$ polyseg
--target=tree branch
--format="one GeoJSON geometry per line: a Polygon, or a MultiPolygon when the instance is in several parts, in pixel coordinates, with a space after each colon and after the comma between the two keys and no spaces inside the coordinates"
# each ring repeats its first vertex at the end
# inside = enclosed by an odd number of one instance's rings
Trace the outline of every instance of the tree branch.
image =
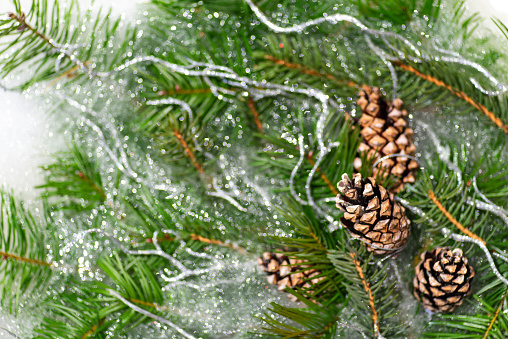
{"type": "Polygon", "coordinates": [[[258,129],[260,133],[263,133],[263,129],[262,124],[259,118],[259,114],[256,108],[255,103],[252,97],[249,96],[247,104],[254,117],[255,122],[258,129]]]}
{"type": "Polygon", "coordinates": [[[175,129],[173,132],[175,136],[178,140],[183,148],[185,152],[189,157],[190,158],[192,163],[199,173],[201,174],[205,173],[203,168],[197,160],[193,152],[191,151],[186,142],[179,131],[175,129]]]}
{"type": "Polygon", "coordinates": [[[8,14],[10,18],[20,23],[20,25],[17,29],[21,31],[23,31],[27,29],[42,40],[47,44],[56,49],[59,47],[55,45],[50,38],[47,37],[43,34],[37,30],[25,20],[25,13],[21,11],[20,16],[19,16],[14,13],[10,13],[8,14]]]}
{"type": "Polygon", "coordinates": [[[481,242],[486,246],[486,242],[481,238],[470,231],[466,228],[453,217],[444,207],[439,201],[431,190],[430,191],[429,189],[428,194],[429,197],[438,208],[448,219],[451,223],[457,227],[460,231],[468,236],[481,242]]]}
{"type": "Polygon", "coordinates": [[[370,307],[372,312],[372,319],[374,324],[374,328],[376,333],[376,337],[379,337],[380,330],[379,325],[379,321],[377,311],[375,307],[375,300],[371,289],[369,285],[364,276],[360,261],[358,259],[356,253],[352,252],[351,251],[350,255],[352,259],[359,276],[362,281],[365,290],[368,296],[369,302],[370,307]]]}
{"type": "Polygon", "coordinates": [[[360,88],[360,86],[354,82],[349,80],[340,79],[331,74],[327,73],[323,73],[316,70],[303,65],[297,63],[293,63],[286,60],[279,59],[273,56],[269,55],[264,55],[265,59],[272,61],[278,65],[282,65],[286,67],[298,70],[302,73],[330,80],[338,84],[345,85],[352,87],[360,88]]]}
{"type": "Polygon", "coordinates": [[[493,326],[498,316],[503,305],[505,299],[508,293],[508,289],[501,299],[499,306],[496,311],[483,337],[483,339],[485,339],[488,337],[489,333],[493,326]]]}
{"type": "Polygon", "coordinates": [[[104,199],[106,199],[106,196],[103,190],[90,180],[83,172],[79,171],[78,174],[78,175],[82,180],[90,185],[94,191],[95,191],[104,199]]]}
{"type": "Polygon", "coordinates": [[[431,82],[440,87],[443,87],[447,89],[452,93],[463,100],[467,102],[474,107],[484,114],[500,128],[508,135],[508,126],[498,117],[494,113],[490,111],[483,105],[475,101],[470,97],[463,92],[458,90],[438,79],[434,77],[420,72],[413,67],[409,65],[404,64],[399,61],[394,62],[394,64],[402,69],[412,73],[421,78],[430,82],[431,82]]]}
{"type": "Polygon", "coordinates": [[[44,261],[28,258],[22,257],[17,255],[4,252],[0,251],[0,256],[1,256],[5,259],[9,258],[22,262],[26,262],[35,265],[43,266],[47,266],[48,268],[52,264],[44,261]]]}

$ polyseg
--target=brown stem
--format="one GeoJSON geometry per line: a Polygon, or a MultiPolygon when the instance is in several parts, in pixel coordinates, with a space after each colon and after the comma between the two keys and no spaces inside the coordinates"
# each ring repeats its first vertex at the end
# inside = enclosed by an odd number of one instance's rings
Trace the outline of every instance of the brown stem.
{"type": "Polygon", "coordinates": [[[95,191],[104,199],[106,199],[106,196],[103,190],[90,180],[83,172],[79,171],[78,174],[78,175],[82,180],[90,185],[94,191],[95,191]]]}
{"type": "Polygon", "coordinates": [[[372,316],[374,327],[376,334],[376,338],[380,332],[378,316],[377,311],[375,307],[375,300],[371,289],[368,282],[366,280],[362,269],[361,264],[354,252],[353,251],[350,255],[352,259],[359,276],[362,281],[365,290],[368,296],[370,308],[371,308],[372,316]]]}
{"type": "Polygon", "coordinates": [[[180,89],[179,87],[175,87],[175,90],[163,90],[158,92],[157,94],[162,96],[169,95],[190,95],[194,94],[211,93],[211,89],[209,88],[189,89],[180,89]]]}
{"type": "Polygon", "coordinates": [[[22,11],[19,16],[14,13],[9,13],[9,17],[12,19],[17,21],[20,25],[17,30],[23,30],[27,29],[29,30],[35,35],[54,48],[58,48],[50,39],[40,32],[38,31],[25,20],[25,15],[22,11]]]}
{"type": "Polygon", "coordinates": [[[255,103],[252,97],[249,96],[248,101],[248,106],[254,117],[255,122],[258,129],[260,133],[263,133],[263,129],[262,124],[259,118],[259,114],[256,108],[255,103]]]}
{"type": "Polygon", "coordinates": [[[214,244],[234,249],[240,252],[240,253],[245,254],[246,250],[243,248],[233,244],[223,242],[218,240],[206,238],[195,234],[191,234],[190,236],[192,240],[195,240],[211,244],[214,244]]]}
{"type": "Polygon", "coordinates": [[[86,339],[87,338],[91,335],[96,331],[98,327],[97,325],[93,325],[93,327],[87,332],[82,336],[82,339],[86,339]]]}
{"type": "MultiPolygon", "coordinates": [[[[189,235],[192,240],[200,241],[205,243],[218,245],[221,246],[230,248],[238,251],[243,254],[247,253],[245,249],[239,246],[233,244],[227,243],[221,242],[223,241],[203,237],[195,234],[191,234],[189,235]]],[[[164,233],[164,237],[157,238],[157,242],[168,241],[174,241],[176,237],[172,237],[169,235],[164,233]]],[[[153,240],[154,239],[149,238],[145,241],[152,244],[153,240]]]]}
{"type": "Polygon", "coordinates": [[[490,111],[483,105],[474,101],[471,97],[467,96],[464,92],[458,90],[438,79],[434,77],[420,72],[413,67],[409,65],[404,64],[399,61],[394,62],[394,64],[399,67],[405,70],[414,74],[419,77],[428,81],[440,87],[444,87],[458,97],[464,100],[484,114],[500,128],[506,133],[508,134],[508,126],[498,117],[494,113],[490,111]]]}
{"type": "Polygon", "coordinates": [[[269,55],[264,55],[265,59],[272,61],[278,65],[282,65],[286,67],[299,70],[301,73],[319,77],[327,79],[339,84],[343,85],[345,84],[350,87],[354,87],[359,88],[360,86],[352,81],[348,80],[340,79],[328,73],[322,73],[318,71],[303,65],[297,63],[293,63],[286,60],[279,59],[273,56],[269,55]]]}
{"type": "Polygon", "coordinates": [[[5,258],[9,258],[17,260],[17,261],[26,262],[31,264],[43,266],[47,266],[48,268],[52,264],[44,261],[28,258],[22,257],[17,255],[4,252],[0,251],[0,256],[2,256],[5,260],[5,258]]]}
{"type": "Polygon", "coordinates": [[[485,245],[486,243],[484,240],[466,228],[453,217],[445,208],[439,201],[436,197],[433,191],[429,190],[428,195],[429,197],[438,208],[448,219],[451,223],[457,227],[460,231],[468,236],[477,240],[481,242],[485,245]]]}
{"type": "MultiPolygon", "coordinates": [[[[71,74],[76,71],[80,68],[80,65],[76,65],[76,66],[68,70],[60,75],[52,81],[46,86],[45,91],[52,87],[55,84],[60,80],[65,77],[67,76],[69,78],[76,76],[76,74],[71,74]]],[[[88,66],[91,62],[90,60],[87,61],[83,63],[84,66],[88,66]]]]}
{"type": "Polygon", "coordinates": [[[508,293],[508,289],[507,291],[503,296],[501,299],[499,306],[496,311],[484,335],[483,339],[486,339],[496,320],[498,316],[503,305],[505,299],[508,293]]]}
{"type": "Polygon", "coordinates": [[[200,174],[204,174],[204,170],[197,160],[193,152],[191,151],[186,142],[179,131],[175,129],[173,132],[175,136],[181,144],[185,152],[189,157],[194,166],[198,171],[200,174]]]}

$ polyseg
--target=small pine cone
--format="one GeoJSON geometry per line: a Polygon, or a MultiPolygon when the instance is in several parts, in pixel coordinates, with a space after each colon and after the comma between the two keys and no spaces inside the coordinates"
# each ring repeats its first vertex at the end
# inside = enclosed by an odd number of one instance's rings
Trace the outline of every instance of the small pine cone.
{"type": "MultiPolygon", "coordinates": [[[[284,291],[286,286],[293,288],[299,287],[305,289],[310,288],[313,284],[317,284],[324,279],[320,272],[306,264],[303,260],[288,257],[279,253],[268,252],[264,252],[262,256],[257,259],[259,266],[267,275],[267,279],[270,284],[274,284],[278,286],[278,290],[284,291]]],[[[296,302],[298,299],[292,295],[287,295],[291,300],[296,302]]]]}
{"type": "MultiPolygon", "coordinates": [[[[404,102],[398,98],[390,104],[384,99],[378,87],[371,88],[365,85],[360,92],[357,104],[361,107],[363,114],[358,122],[361,127],[362,142],[359,147],[358,151],[359,155],[366,151],[368,158],[373,158],[377,160],[385,156],[396,154],[414,156],[416,151],[415,146],[412,141],[413,130],[408,127],[406,119],[408,112],[402,108],[404,102]]],[[[395,176],[397,180],[390,190],[393,194],[399,192],[404,188],[404,183],[414,183],[416,178],[416,172],[419,167],[417,161],[404,157],[396,157],[386,159],[379,163],[374,170],[374,177],[379,173],[387,177],[389,173],[395,176]]],[[[358,155],[354,162],[355,171],[360,171],[362,161],[358,155]]]]}
{"type": "Polygon", "coordinates": [[[471,284],[475,273],[472,267],[468,264],[468,260],[464,257],[461,249],[454,249],[453,251],[448,248],[436,248],[433,252],[427,251],[422,254],[420,263],[416,266],[415,271],[416,275],[413,282],[414,288],[414,295],[418,301],[421,301],[426,309],[433,312],[450,312],[463,303],[464,298],[471,292],[471,284]]]}
{"type": "Polygon", "coordinates": [[[406,217],[404,207],[394,200],[393,194],[388,192],[384,187],[376,184],[374,178],[369,178],[362,180],[361,174],[355,174],[352,183],[347,174],[343,174],[342,179],[337,185],[340,193],[337,197],[336,206],[340,209],[345,212],[340,222],[348,229],[352,237],[359,239],[366,243],[368,251],[377,254],[383,254],[392,253],[405,245],[410,232],[410,220],[406,217]]]}

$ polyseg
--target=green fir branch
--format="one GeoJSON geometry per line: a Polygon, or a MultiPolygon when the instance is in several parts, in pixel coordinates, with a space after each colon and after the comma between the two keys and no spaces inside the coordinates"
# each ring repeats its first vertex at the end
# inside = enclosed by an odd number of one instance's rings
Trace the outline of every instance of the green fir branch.
{"type": "Polygon", "coordinates": [[[7,19],[0,20],[0,37],[4,40],[0,46],[0,74],[3,78],[29,64],[30,78],[21,82],[17,87],[23,90],[37,83],[44,82],[51,80],[57,81],[65,77],[72,78],[90,75],[92,64],[99,63],[106,69],[112,65],[121,61],[130,47],[127,41],[132,41],[136,35],[136,31],[131,28],[126,28],[120,33],[120,19],[114,20],[110,18],[112,12],[93,15],[90,9],[81,17],[77,1],[73,0],[63,5],[59,0],[50,5],[47,0],[33,0],[29,11],[25,13],[20,0],[11,0],[13,12],[9,13],[7,19]],[[110,45],[119,47],[114,49],[110,45]]]}
{"type": "Polygon", "coordinates": [[[55,163],[42,167],[46,173],[45,184],[35,187],[44,190],[42,197],[49,199],[53,207],[60,209],[67,209],[79,211],[92,209],[105,202],[106,197],[100,169],[95,159],[93,159],[75,142],[73,142],[68,153],[65,153],[58,156],[55,163]]]}
{"type": "MultiPolygon", "coordinates": [[[[26,209],[23,203],[17,201],[11,194],[0,190],[0,255],[2,259],[0,263],[0,282],[1,306],[13,314],[17,314],[20,307],[30,300],[30,296],[37,293],[42,293],[47,287],[53,273],[50,267],[52,263],[48,262],[49,249],[53,248],[50,238],[45,234],[46,230],[42,227],[26,209]]],[[[54,257],[59,253],[52,253],[54,257]]]]}

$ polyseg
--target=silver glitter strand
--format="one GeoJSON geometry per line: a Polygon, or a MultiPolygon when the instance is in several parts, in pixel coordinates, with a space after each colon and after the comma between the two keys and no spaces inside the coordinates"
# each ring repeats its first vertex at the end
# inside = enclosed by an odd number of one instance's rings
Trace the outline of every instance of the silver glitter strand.
{"type": "Polygon", "coordinates": [[[469,242],[477,244],[481,248],[485,254],[493,272],[498,278],[500,280],[506,285],[508,285],[508,280],[502,276],[500,272],[498,271],[496,266],[490,253],[486,246],[480,241],[476,239],[463,235],[453,234],[450,230],[446,228],[442,228],[441,231],[443,235],[448,236],[453,239],[460,242],[469,242]]]}
{"type": "Polygon", "coordinates": [[[109,294],[110,293],[121,301],[135,311],[151,318],[161,323],[168,325],[179,333],[186,338],[191,339],[195,339],[197,338],[190,334],[180,327],[172,322],[166,319],[149,312],[127,300],[116,291],[108,289],[109,294]]]}
{"type": "Polygon", "coordinates": [[[315,26],[325,22],[336,24],[340,22],[348,22],[353,24],[358,27],[362,31],[375,36],[389,36],[400,40],[418,55],[420,55],[419,50],[408,40],[396,33],[376,30],[369,28],[356,18],[348,15],[338,13],[320,18],[310,20],[304,23],[292,25],[291,27],[281,27],[271,22],[263,12],[250,0],[245,0],[258,19],[271,30],[277,33],[301,33],[305,28],[315,26]]]}
{"type": "Polygon", "coordinates": [[[458,166],[449,160],[450,154],[450,150],[447,146],[446,148],[441,145],[436,135],[428,125],[422,122],[417,123],[423,126],[425,130],[429,135],[431,140],[436,148],[439,158],[446,164],[448,168],[456,173],[458,183],[457,186],[459,187],[462,185],[463,181],[462,177],[462,173],[458,166]]]}
{"type": "Polygon", "coordinates": [[[180,106],[183,110],[187,112],[190,120],[193,120],[193,112],[189,105],[185,102],[185,101],[173,98],[165,98],[163,99],[155,100],[151,100],[146,102],[147,105],[162,105],[167,104],[172,105],[176,105],[180,106]]]}
{"type": "Polygon", "coordinates": [[[234,198],[229,195],[224,191],[218,187],[217,178],[213,176],[213,187],[215,191],[205,193],[207,194],[207,195],[216,197],[221,198],[227,201],[239,210],[243,212],[247,212],[248,210],[244,207],[239,204],[234,198]]]}
{"type": "Polygon", "coordinates": [[[303,135],[299,134],[298,139],[300,153],[300,157],[299,160],[291,172],[289,184],[290,191],[294,199],[302,205],[308,205],[308,202],[307,202],[300,198],[300,197],[296,192],[294,186],[294,180],[297,174],[299,169],[303,162],[305,157],[305,150],[304,139],[303,135]]]}
{"type": "Polygon", "coordinates": [[[321,208],[317,206],[313,198],[312,193],[312,180],[317,169],[320,163],[323,159],[325,155],[329,153],[331,148],[340,146],[340,143],[337,142],[330,145],[327,149],[321,150],[315,163],[308,176],[306,183],[306,192],[307,196],[308,204],[313,208],[320,214],[329,222],[334,226],[330,230],[332,231],[341,227],[339,224],[334,218],[334,217],[324,212],[321,208]]]}
{"type": "Polygon", "coordinates": [[[22,339],[14,333],[4,328],[0,328],[1,329],[6,332],[13,337],[17,339],[22,339]]]}
{"type": "Polygon", "coordinates": [[[382,50],[376,46],[375,46],[369,36],[365,35],[364,37],[367,43],[371,49],[382,61],[386,65],[389,70],[391,74],[392,82],[393,86],[392,99],[393,101],[397,97],[398,87],[398,79],[396,71],[392,63],[387,60],[395,61],[399,59],[388,55],[382,50]]]}
{"type": "Polygon", "coordinates": [[[467,204],[474,206],[478,209],[482,210],[487,211],[498,216],[502,219],[506,226],[508,226],[508,216],[503,212],[504,210],[496,206],[496,205],[485,203],[481,201],[475,200],[473,201],[472,199],[468,198],[466,201],[467,204]]]}

